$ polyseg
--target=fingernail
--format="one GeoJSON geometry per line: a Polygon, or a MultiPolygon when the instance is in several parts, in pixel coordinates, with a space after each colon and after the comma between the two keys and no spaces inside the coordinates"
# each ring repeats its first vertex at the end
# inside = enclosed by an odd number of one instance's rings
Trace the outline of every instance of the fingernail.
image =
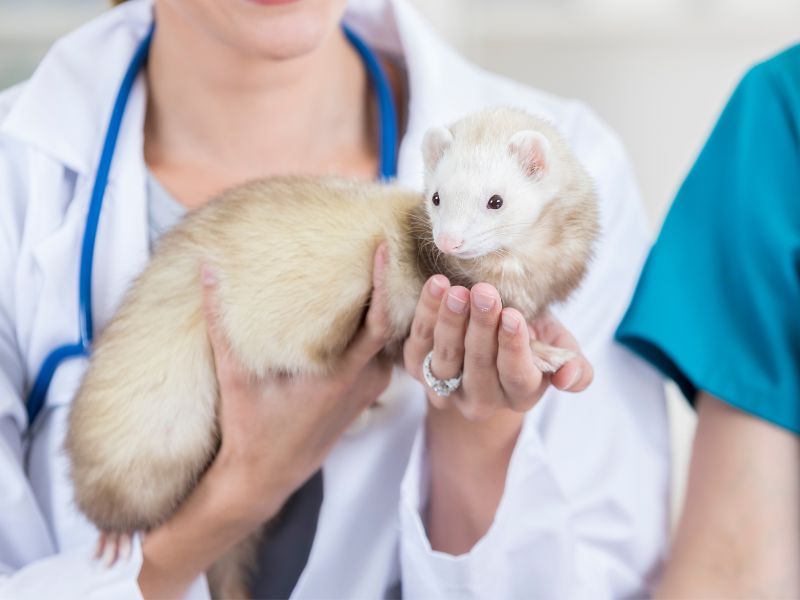
{"type": "Polygon", "coordinates": [[[517,332],[519,328],[519,319],[514,313],[507,311],[502,313],[501,321],[503,329],[508,332],[513,334],[517,332]]]}
{"type": "Polygon", "coordinates": [[[462,314],[466,308],[467,302],[459,297],[454,293],[451,292],[447,297],[446,304],[449,310],[457,314],[462,314]]]}
{"type": "Polygon", "coordinates": [[[443,276],[435,276],[431,279],[429,288],[432,296],[437,299],[440,299],[443,295],[447,287],[443,276]]]}
{"type": "Polygon", "coordinates": [[[493,308],[495,302],[495,298],[489,294],[475,293],[474,296],[474,300],[477,307],[483,312],[487,312],[493,308]]]}
{"type": "Polygon", "coordinates": [[[568,385],[563,389],[568,390],[573,388],[582,377],[582,370],[579,366],[575,371],[574,375],[569,381],[568,385]]]}
{"type": "Polygon", "coordinates": [[[208,285],[212,285],[216,284],[217,280],[215,275],[211,268],[207,265],[203,265],[201,269],[201,273],[202,279],[204,284],[208,285]]]}

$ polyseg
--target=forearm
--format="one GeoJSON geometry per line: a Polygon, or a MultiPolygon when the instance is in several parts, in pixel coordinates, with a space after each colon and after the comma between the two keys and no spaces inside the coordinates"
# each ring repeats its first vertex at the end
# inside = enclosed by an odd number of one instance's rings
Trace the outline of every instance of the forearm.
{"type": "Polygon", "coordinates": [[[428,537],[433,549],[455,555],[465,554],[485,535],[492,523],[504,489],[507,470],[522,423],[522,415],[508,410],[498,411],[489,421],[471,422],[464,418],[455,406],[440,411],[430,407],[427,419],[427,443],[430,472],[429,495],[425,518],[428,537]]]}
{"type": "Polygon", "coordinates": [[[662,598],[745,597],[800,598],[800,441],[797,436],[738,410],[706,394],[701,394],[699,401],[699,420],[694,446],[686,502],[671,556],[657,596],[662,598]]]}
{"type": "Polygon", "coordinates": [[[195,579],[210,568],[223,554],[257,528],[262,521],[260,515],[264,515],[264,521],[277,512],[282,502],[277,493],[274,501],[264,500],[263,512],[256,513],[241,502],[242,492],[228,474],[223,474],[224,467],[215,462],[192,494],[171,519],[157,529],[146,535],[143,544],[143,563],[138,581],[144,598],[181,598],[195,579]]]}

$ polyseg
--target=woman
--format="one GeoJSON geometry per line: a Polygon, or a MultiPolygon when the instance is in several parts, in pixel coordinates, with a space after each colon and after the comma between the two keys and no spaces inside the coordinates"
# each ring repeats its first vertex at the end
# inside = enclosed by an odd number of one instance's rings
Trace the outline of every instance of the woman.
{"type": "MultiPolygon", "coordinates": [[[[549,380],[533,367],[518,312],[501,307],[496,290],[486,285],[458,289],[438,275],[426,284],[405,354],[407,370],[419,381],[423,357],[433,348],[436,376],[451,377],[464,365],[463,386],[444,400],[404,373],[391,373],[374,358],[383,340],[381,307],[375,304],[337,376],[312,380],[247,383],[214,327],[214,273],[205,273],[207,314],[221,388],[222,449],[189,500],[170,521],[127,549],[111,569],[93,568],[88,558],[98,533],[75,511],[61,446],[67,410],[86,361],[67,362],[55,374],[44,410],[25,439],[24,395],[46,352],[76,336],[78,254],[100,144],[121,75],[155,15],[157,25],[146,70],[138,77],[127,104],[100,223],[94,269],[95,319],[100,329],[147,258],[149,228],[158,230],[167,194],[188,210],[227,186],[252,178],[285,173],[334,173],[370,179],[377,171],[373,95],[360,60],[338,27],[345,9],[343,0],[253,1],[142,0],[127,2],[56,44],[29,82],[0,96],[0,226],[2,234],[0,305],[2,511],[0,515],[0,597],[149,597],[206,596],[205,570],[231,546],[270,516],[322,465],[322,503],[311,550],[283,594],[295,597],[379,597],[399,591],[408,597],[463,596],[612,597],[642,594],[659,560],[666,535],[668,451],[661,383],[655,373],[611,341],[647,245],[639,199],[625,154],[616,138],[585,108],[486,74],[463,62],[437,40],[410,7],[397,1],[352,3],[343,20],[380,53],[402,108],[404,136],[398,151],[398,181],[421,187],[420,141],[426,129],[487,105],[514,103],[557,123],[596,180],[603,207],[604,236],[586,285],[559,313],[575,338],[552,317],[532,325],[535,335],[584,351],[549,380]],[[377,398],[364,427],[344,433],[354,418],[377,398]],[[584,393],[563,398],[555,388],[584,393]]],[[[273,565],[265,550],[260,563],[262,582],[273,565]]],[[[376,257],[377,286],[383,258],[376,257]]]]}
{"type": "Polygon", "coordinates": [[[676,381],[688,399],[697,404],[699,419],[691,464],[685,509],[659,595],[664,598],[691,597],[800,598],[800,300],[800,145],[797,138],[800,121],[800,46],[796,46],[751,69],[738,86],[676,198],[648,260],[631,306],[618,332],[620,339],[676,381]]]}

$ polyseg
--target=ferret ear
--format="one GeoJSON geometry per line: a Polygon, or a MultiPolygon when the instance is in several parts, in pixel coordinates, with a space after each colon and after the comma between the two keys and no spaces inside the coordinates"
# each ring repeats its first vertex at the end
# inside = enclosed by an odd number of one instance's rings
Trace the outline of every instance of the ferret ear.
{"type": "Polygon", "coordinates": [[[537,180],[542,178],[549,171],[551,149],[549,140],[541,133],[531,130],[524,130],[516,133],[510,138],[508,149],[511,156],[517,159],[527,176],[537,180]]]}
{"type": "Polygon", "coordinates": [[[422,146],[424,164],[427,172],[430,173],[435,169],[445,152],[453,142],[453,136],[451,131],[445,127],[441,126],[437,126],[428,130],[425,134],[422,146]]]}

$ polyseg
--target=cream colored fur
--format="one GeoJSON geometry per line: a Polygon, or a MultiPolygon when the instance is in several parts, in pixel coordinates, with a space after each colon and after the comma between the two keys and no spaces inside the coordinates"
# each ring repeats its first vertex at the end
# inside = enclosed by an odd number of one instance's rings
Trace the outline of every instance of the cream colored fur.
{"type": "MultiPolygon", "coordinates": [[[[219,448],[218,388],[201,305],[200,264],[207,261],[218,275],[222,326],[238,358],[256,378],[275,373],[317,373],[327,371],[349,343],[362,320],[371,292],[371,267],[376,246],[385,239],[389,247],[386,286],[395,355],[407,335],[423,282],[436,271],[466,286],[484,280],[497,286],[506,304],[517,307],[530,319],[553,302],[562,300],[579,284],[588,262],[597,227],[595,200],[589,179],[553,127],[518,110],[500,109],[480,113],[426,138],[426,197],[396,187],[331,179],[279,178],[258,181],[233,189],[190,215],[164,239],[98,341],[87,373],[72,408],[66,446],[70,457],[77,504],[100,529],[111,532],[147,531],[169,518],[200,478],[219,448]],[[463,259],[443,255],[433,246],[431,232],[455,220],[493,240],[482,257],[463,259]],[[502,188],[510,208],[504,216],[484,212],[493,184],[502,188]],[[434,186],[457,213],[437,211],[429,203],[434,186]],[[547,142],[525,135],[510,144],[516,132],[539,131],[547,142]],[[482,220],[497,225],[481,229],[482,220]]],[[[214,570],[215,595],[237,595],[245,589],[243,565],[255,546],[253,539],[223,559],[214,570]]],[[[569,353],[537,343],[533,346],[544,368],[552,369],[567,360],[569,353]]]]}

